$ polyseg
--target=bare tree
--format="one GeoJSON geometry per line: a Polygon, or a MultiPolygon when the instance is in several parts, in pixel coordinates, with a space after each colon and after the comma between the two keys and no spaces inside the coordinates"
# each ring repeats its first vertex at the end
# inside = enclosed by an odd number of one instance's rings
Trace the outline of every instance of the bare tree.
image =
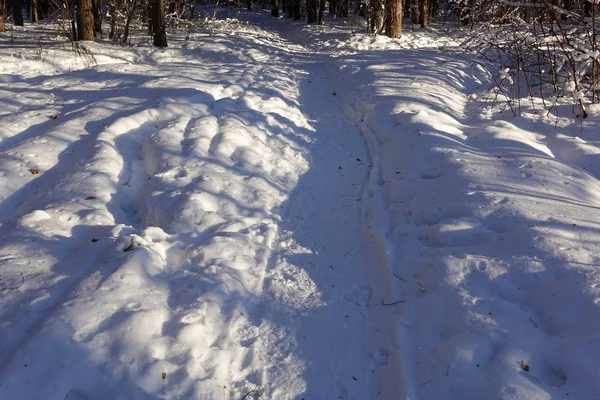
{"type": "Polygon", "coordinates": [[[320,25],[324,24],[324,16],[325,4],[325,0],[320,0],[319,3],[318,23],[320,25]]]}
{"type": "Polygon", "coordinates": [[[411,21],[413,25],[415,25],[419,23],[419,0],[411,0],[410,7],[411,21]]]}
{"type": "Polygon", "coordinates": [[[153,41],[154,45],[158,47],[167,47],[167,42],[165,22],[164,5],[164,0],[151,0],[152,5],[151,8],[151,13],[153,41]]]}
{"type": "Polygon", "coordinates": [[[428,25],[428,11],[429,13],[428,6],[428,0],[419,0],[420,11],[419,16],[419,22],[422,28],[426,28],[428,25]]]}
{"type": "Polygon", "coordinates": [[[370,4],[369,25],[370,32],[378,34],[382,32],[384,27],[385,13],[385,4],[384,0],[370,0],[370,4]]]}
{"type": "Polygon", "coordinates": [[[130,1],[126,0],[124,2],[126,18],[123,34],[121,42],[124,44],[127,42],[129,34],[131,21],[135,12],[137,4],[137,0],[130,1]]]}
{"type": "Polygon", "coordinates": [[[329,0],[329,12],[331,15],[336,13],[337,0],[329,0]]]}
{"type": "Polygon", "coordinates": [[[3,1],[0,0],[0,33],[5,32],[4,18],[3,1]]]}
{"type": "Polygon", "coordinates": [[[21,5],[21,0],[12,0],[12,7],[13,21],[15,26],[23,26],[24,24],[21,5]]]}
{"type": "Polygon", "coordinates": [[[93,12],[94,24],[94,32],[97,33],[101,34],[102,32],[101,4],[101,0],[92,0],[93,7],[92,12],[93,12]]]}
{"type": "Polygon", "coordinates": [[[394,38],[400,38],[402,34],[402,0],[386,0],[386,14],[385,33],[387,37],[394,38]]]}
{"type": "Polygon", "coordinates": [[[272,0],[272,6],[271,15],[278,18],[279,16],[279,0],[272,0]]]}
{"type": "Polygon", "coordinates": [[[38,23],[39,20],[38,15],[38,1],[36,0],[31,0],[31,14],[32,22],[34,23],[38,23]]]}
{"type": "Polygon", "coordinates": [[[318,0],[307,0],[306,4],[307,10],[307,23],[309,24],[317,22],[317,8],[318,8],[317,4],[318,0]]]}
{"type": "Polygon", "coordinates": [[[94,41],[94,21],[92,9],[92,0],[77,0],[77,40],[84,41],[94,41]]]}

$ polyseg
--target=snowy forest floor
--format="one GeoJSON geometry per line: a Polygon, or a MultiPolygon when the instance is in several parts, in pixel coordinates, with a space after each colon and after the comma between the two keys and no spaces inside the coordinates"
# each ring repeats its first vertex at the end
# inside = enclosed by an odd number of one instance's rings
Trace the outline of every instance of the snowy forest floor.
{"type": "Polygon", "coordinates": [[[490,74],[463,54],[446,51],[453,41],[431,30],[413,33],[398,41],[352,33],[343,23],[315,27],[271,18],[265,13],[241,12],[240,21],[215,22],[210,30],[169,36],[169,49],[155,49],[142,40],[134,47],[121,47],[107,41],[89,42],[78,56],[47,27],[27,26],[0,37],[0,374],[0,398],[20,399],[306,399],[596,399],[600,394],[600,212],[600,132],[594,107],[582,125],[567,114],[546,119],[533,110],[515,118],[490,93],[490,74]]]}

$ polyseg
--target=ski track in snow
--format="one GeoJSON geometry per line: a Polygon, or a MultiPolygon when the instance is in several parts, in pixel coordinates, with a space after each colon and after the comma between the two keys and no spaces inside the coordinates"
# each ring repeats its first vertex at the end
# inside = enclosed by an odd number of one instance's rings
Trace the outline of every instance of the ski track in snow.
{"type": "MultiPolygon", "coordinates": [[[[170,49],[118,49],[99,43],[89,44],[100,65],[89,69],[52,48],[65,62],[41,62],[33,49],[14,54],[1,53],[0,96],[7,101],[0,115],[0,310],[0,398],[77,400],[94,399],[239,399],[255,390],[270,399],[522,399],[590,398],[597,395],[600,277],[595,271],[600,249],[596,211],[600,204],[598,148],[594,135],[585,142],[562,133],[544,133],[547,126],[524,119],[489,119],[485,104],[469,100],[487,78],[476,66],[435,51],[402,49],[407,43],[344,33],[344,28],[309,27],[247,13],[257,26],[245,25],[235,33],[194,34],[190,41],[172,37],[170,49]],[[520,361],[526,361],[531,369],[523,372],[520,361]]],[[[436,47],[420,32],[409,46],[436,47]]]]}

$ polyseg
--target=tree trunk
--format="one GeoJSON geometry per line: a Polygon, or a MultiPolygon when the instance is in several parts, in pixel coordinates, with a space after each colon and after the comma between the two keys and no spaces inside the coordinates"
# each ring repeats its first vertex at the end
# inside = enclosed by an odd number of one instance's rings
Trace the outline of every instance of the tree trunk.
{"type": "Polygon", "coordinates": [[[37,0],[31,0],[31,14],[32,22],[37,24],[39,22],[38,13],[38,4],[37,0]]]}
{"type": "Polygon", "coordinates": [[[411,0],[411,20],[413,25],[414,25],[418,24],[419,20],[419,0],[411,0]]]}
{"type": "Polygon", "coordinates": [[[77,40],[82,41],[94,41],[94,22],[92,10],[92,0],[77,0],[77,40]]]}
{"type": "Polygon", "coordinates": [[[339,0],[339,2],[337,5],[339,8],[339,16],[342,17],[349,17],[349,9],[350,3],[349,5],[350,0],[339,0]]]}
{"type": "Polygon", "coordinates": [[[153,27],[154,29],[152,18],[153,18],[153,14],[152,10],[153,2],[155,0],[148,0],[147,6],[148,20],[148,34],[151,36],[153,36],[153,27]]]}
{"type": "Polygon", "coordinates": [[[431,0],[431,6],[430,13],[431,19],[430,17],[431,22],[436,22],[436,20],[439,14],[439,0],[431,0]]]}
{"type": "Polygon", "coordinates": [[[153,41],[154,45],[158,47],[167,47],[167,41],[165,24],[164,5],[163,0],[151,0],[152,4],[152,17],[153,41]]]}
{"type": "Polygon", "coordinates": [[[251,10],[252,8],[252,0],[247,0],[247,10],[251,10]]]}
{"type": "Polygon", "coordinates": [[[323,25],[324,23],[324,16],[325,4],[325,0],[320,0],[319,3],[318,23],[319,25],[323,25]]]}
{"type": "Polygon", "coordinates": [[[419,0],[420,10],[420,18],[419,22],[422,28],[426,28],[428,25],[428,0],[419,0]]]}
{"type": "Polygon", "coordinates": [[[317,1],[319,0],[308,0],[306,1],[307,13],[307,23],[309,24],[317,22],[317,1]]]}
{"type": "Polygon", "coordinates": [[[385,5],[384,0],[371,0],[371,10],[369,19],[370,21],[370,32],[378,34],[382,32],[385,16],[385,5]]]}
{"type": "Polygon", "coordinates": [[[130,24],[136,9],[137,4],[137,0],[133,0],[132,4],[127,1],[124,2],[125,6],[126,16],[126,20],[124,28],[123,35],[121,41],[124,44],[126,44],[128,39],[130,28],[130,24]]]}
{"type": "Polygon", "coordinates": [[[14,24],[16,26],[24,26],[24,22],[22,13],[21,2],[20,0],[12,0],[12,9],[14,24]]]}
{"type": "Polygon", "coordinates": [[[0,33],[5,32],[4,17],[3,2],[4,1],[0,0],[0,33]]]}
{"type": "Polygon", "coordinates": [[[116,1],[118,0],[109,0],[109,12],[111,17],[110,22],[110,26],[109,39],[111,39],[115,40],[116,38],[116,31],[117,17],[118,19],[117,12],[117,6],[116,1]]]}
{"type": "Polygon", "coordinates": [[[337,0],[329,0],[329,14],[331,14],[331,15],[336,13],[336,8],[337,0]]]}
{"type": "Polygon", "coordinates": [[[101,35],[102,29],[101,8],[101,1],[99,0],[92,0],[92,4],[93,6],[92,10],[94,22],[94,32],[96,33],[100,33],[101,35]]]}
{"type": "Polygon", "coordinates": [[[271,15],[274,17],[278,18],[279,16],[279,0],[272,0],[272,6],[271,15]]]}
{"type": "Polygon", "coordinates": [[[386,0],[386,23],[385,32],[387,37],[394,38],[400,38],[402,34],[402,0],[386,0]]]}

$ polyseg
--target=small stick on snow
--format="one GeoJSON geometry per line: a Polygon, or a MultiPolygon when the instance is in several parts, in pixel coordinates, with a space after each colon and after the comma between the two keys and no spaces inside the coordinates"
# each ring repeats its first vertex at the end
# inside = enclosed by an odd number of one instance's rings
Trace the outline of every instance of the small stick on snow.
{"type": "Polygon", "coordinates": [[[400,300],[395,302],[387,303],[386,304],[384,300],[381,301],[382,305],[386,306],[391,305],[395,305],[401,303],[405,302],[403,301],[405,300],[400,300]]]}
{"type": "Polygon", "coordinates": [[[258,397],[262,397],[262,392],[258,390],[251,390],[242,397],[241,400],[245,400],[251,398],[248,396],[252,395],[256,395],[258,397]]]}
{"type": "Polygon", "coordinates": [[[534,327],[538,328],[538,324],[531,318],[529,318],[529,319],[534,326],[534,327]]]}
{"type": "Polygon", "coordinates": [[[431,383],[431,380],[429,380],[427,381],[423,382],[418,386],[423,387],[428,384],[431,383]]]}
{"type": "Polygon", "coordinates": [[[447,367],[445,374],[445,376],[449,376],[450,366],[450,364],[448,364],[447,367]]]}
{"type": "Polygon", "coordinates": [[[398,322],[401,323],[399,324],[407,328],[410,328],[410,326],[402,321],[398,322]]]}
{"type": "Polygon", "coordinates": [[[426,290],[420,285],[409,281],[404,278],[401,277],[395,273],[393,275],[399,279],[408,283],[418,288],[422,291],[424,292],[426,290]]]}

